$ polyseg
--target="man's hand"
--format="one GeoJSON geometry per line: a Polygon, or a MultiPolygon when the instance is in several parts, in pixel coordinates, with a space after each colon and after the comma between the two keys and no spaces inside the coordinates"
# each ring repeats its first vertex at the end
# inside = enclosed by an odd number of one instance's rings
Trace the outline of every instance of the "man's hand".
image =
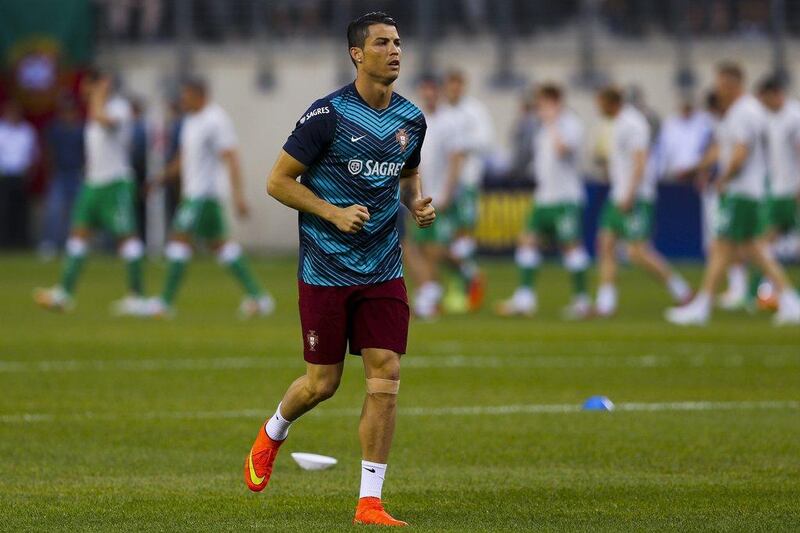
{"type": "Polygon", "coordinates": [[[432,203],[432,197],[427,197],[425,198],[421,198],[415,199],[412,203],[412,208],[411,212],[414,217],[417,224],[420,228],[425,228],[432,225],[436,217],[435,209],[432,203]]]}
{"type": "Polygon", "coordinates": [[[350,234],[354,234],[361,230],[366,223],[371,218],[366,207],[356,204],[346,208],[336,208],[330,220],[342,232],[350,234]]]}
{"type": "Polygon", "coordinates": [[[245,199],[241,197],[237,197],[234,201],[235,208],[237,217],[241,219],[245,219],[249,217],[249,207],[245,199]]]}

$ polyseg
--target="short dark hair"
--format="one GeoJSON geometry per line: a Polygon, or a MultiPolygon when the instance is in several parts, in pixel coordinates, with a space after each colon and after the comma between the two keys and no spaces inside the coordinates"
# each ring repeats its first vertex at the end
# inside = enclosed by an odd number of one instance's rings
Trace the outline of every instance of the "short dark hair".
{"type": "Polygon", "coordinates": [[[759,93],[774,93],[779,92],[784,90],[786,86],[784,79],[778,75],[771,75],[761,80],[759,84],[757,89],[759,93]]]}
{"type": "Polygon", "coordinates": [[[732,61],[723,61],[717,65],[717,73],[734,79],[739,82],[743,82],[745,77],[744,71],[740,64],[732,61]]]}
{"type": "Polygon", "coordinates": [[[550,82],[540,84],[536,92],[537,96],[558,102],[562,100],[563,96],[563,92],[561,87],[558,84],[550,82]]]}
{"type": "Polygon", "coordinates": [[[615,105],[619,105],[623,103],[623,94],[622,90],[617,87],[613,86],[608,86],[603,88],[598,92],[598,96],[604,101],[615,105]]]}
{"type": "Polygon", "coordinates": [[[369,33],[369,27],[378,24],[384,24],[397,28],[397,23],[391,16],[384,12],[369,12],[351,21],[348,25],[347,30],[348,50],[354,47],[363,49],[367,37],[369,33]]]}
{"type": "Polygon", "coordinates": [[[191,76],[181,81],[181,87],[189,89],[201,95],[205,96],[209,93],[208,85],[207,81],[203,77],[197,76],[191,76]]]}

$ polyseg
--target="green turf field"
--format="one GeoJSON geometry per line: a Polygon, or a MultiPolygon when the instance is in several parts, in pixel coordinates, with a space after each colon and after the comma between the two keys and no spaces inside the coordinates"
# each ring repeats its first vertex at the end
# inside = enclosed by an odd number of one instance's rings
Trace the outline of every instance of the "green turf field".
{"type": "MultiPolygon", "coordinates": [[[[568,294],[566,276],[552,267],[540,275],[542,311],[539,318],[503,320],[486,314],[413,324],[409,352],[404,361],[398,428],[384,492],[389,512],[412,523],[415,531],[608,530],[796,531],[800,529],[800,328],[773,330],[766,315],[718,314],[708,329],[681,329],[664,324],[660,315],[668,302],[663,290],[637,272],[623,271],[621,313],[614,320],[575,324],[557,319],[568,294]],[[608,395],[621,408],[612,413],[576,411],[583,399],[594,394],[608,395]]],[[[320,531],[349,530],[358,491],[360,457],[356,429],[364,382],[358,359],[351,356],[339,394],[294,425],[266,493],[251,495],[242,483],[241,465],[260,423],[271,414],[286,385],[302,370],[293,260],[257,261],[256,271],[278,298],[277,316],[245,323],[234,318],[240,295],[232,280],[209,259],[192,264],[173,322],[110,318],[107,305],[122,293],[122,265],[110,259],[91,259],[80,287],[78,307],[72,315],[52,315],[32,306],[31,287],[54,281],[59,266],[6,255],[0,265],[0,530],[75,531],[320,531]],[[336,456],[340,464],[326,472],[303,472],[291,461],[290,451],[310,451],[336,456]]],[[[509,294],[516,278],[510,263],[487,264],[492,299],[509,294]]],[[[160,288],[163,266],[152,263],[147,271],[150,289],[160,288]]],[[[685,271],[696,282],[700,270],[689,266],[685,271]]]]}

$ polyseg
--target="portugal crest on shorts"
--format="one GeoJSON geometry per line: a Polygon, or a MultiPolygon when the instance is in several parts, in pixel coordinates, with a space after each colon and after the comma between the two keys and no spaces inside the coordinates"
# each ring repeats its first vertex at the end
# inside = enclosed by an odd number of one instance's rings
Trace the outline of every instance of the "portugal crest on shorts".
{"type": "Polygon", "coordinates": [[[317,345],[318,347],[319,338],[315,330],[309,330],[307,334],[307,342],[310,350],[315,352],[317,345]]]}
{"type": "Polygon", "coordinates": [[[408,143],[408,136],[405,129],[400,128],[396,133],[395,137],[401,148],[401,151],[405,151],[408,143]]]}

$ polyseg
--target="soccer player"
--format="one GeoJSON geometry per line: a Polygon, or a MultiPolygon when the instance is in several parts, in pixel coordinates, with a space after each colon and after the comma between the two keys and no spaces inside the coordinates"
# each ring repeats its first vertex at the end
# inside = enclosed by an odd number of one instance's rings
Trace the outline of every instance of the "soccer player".
{"type": "Polygon", "coordinates": [[[716,89],[724,115],[719,127],[718,144],[721,173],[716,182],[720,197],[716,219],[716,237],[711,247],[701,288],[694,299],[687,305],[668,309],[665,315],[668,321],[681,325],[703,325],[709,320],[711,313],[711,299],[720,280],[738,249],[773,282],[779,294],[779,309],[773,320],[776,325],[800,323],[800,299],[782,268],[772,257],[765,243],[760,239],[761,227],[759,208],[765,194],[765,178],[767,174],[767,157],[764,140],[767,130],[765,110],[755,97],[744,91],[744,71],[736,63],[723,63],[717,68],[716,89]]]}
{"type": "Polygon", "coordinates": [[[186,113],[181,130],[179,152],[166,168],[164,174],[155,180],[158,186],[178,176],[182,177],[182,197],[173,222],[172,235],[166,247],[166,256],[169,262],[164,288],[160,296],[150,301],[143,313],[150,316],[166,316],[172,314],[172,307],[187,264],[192,255],[192,241],[198,239],[207,240],[221,264],[225,265],[247,293],[238,310],[243,318],[270,314],[274,308],[273,298],[262,290],[247,264],[240,245],[229,238],[223,205],[226,179],[230,182],[236,214],[240,217],[247,217],[249,210],[244,194],[235,133],[231,120],[223,108],[211,100],[206,82],[198,78],[184,82],[181,91],[181,103],[186,113]]]}
{"type": "Polygon", "coordinates": [[[552,239],[560,247],[565,267],[572,275],[574,294],[573,301],[564,314],[571,318],[585,318],[590,314],[591,306],[586,280],[589,257],[582,243],[582,221],[583,186],[580,171],[580,151],[583,145],[584,129],[580,119],[565,106],[562,88],[554,84],[544,84],[536,91],[536,111],[541,125],[534,139],[534,163],[537,186],[535,193],[535,205],[527,219],[526,231],[521,235],[514,259],[520,271],[520,284],[511,298],[498,304],[497,313],[503,316],[520,315],[531,316],[537,310],[537,299],[535,283],[541,260],[539,249],[541,239],[552,239]]]}
{"type": "MultiPolygon", "coordinates": [[[[784,82],[776,76],[765,79],[759,86],[759,98],[767,110],[767,148],[769,193],[765,205],[766,224],[764,238],[771,248],[778,238],[798,229],[798,199],[800,195],[800,102],[795,99],[787,99],[784,82]]],[[[752,271],[748,301],[753,302],[757,299],[761,277],[760,272],[752,271]]]]}
{"type": "Polygon", "coordinates": [[[380,497],[394,430],[401,357],[406,348],[409,314],[396,222],[400,198],[409,198],[407,205],[418,226],[430,226],[436,215],[430,199],[422,196],[418,169],[426,122],[420,110],[392,89],[400,71],[401,49],[395,21],[384,13],[369,13],[351,22],[347,30],[350,57],[357,70],[356,81],[313,103],[298,121],[268,177],[267,193],[300,213],[299,307],[307,372],[290,385],[273,416],[261,428],[244,464],[244,480],[252,491],[263,491],[271,476],[274,460],[292,422],[335,393],[342,375],[346,349],[362,357],[366,378],[366,395],[359,425],[362,459],[360,496],[353,522],[403,527],[406,523],[393,518],[384,510],[380,497]]]}
{"type": "Polygon", "coordinates": [[[475,261],[477,246],[473,233],[477,221],[479,189],[485,166],[484,160],[494,137],[491,117],[483,104],[475,98],[466,94],[466,77],[462,71],[453,70],[446,74],[443,87],[446,111],[455,128],[452,140],[453,154],[449,163],[447,178],[440,202],[437,206],[440,216],[437,224],[453,226],[453,237],[449,244],[450,260],[456,265],[463,290],[450,292],[445,299],[446,307],[455,312],[478,309],[482,303],[485,292],[485,280],[475,261]]]}
{"type": "Polygon", "coordinates": [[[115,84],[110,75],[92,70],[83,81],[82,92],[88,101],[88,121],[85,131],[85,178],[72,212],[72,229],[66,245],[66,254],[60,284],[48,289],[35,289],[34,302],[47,309],[61,311],[72,309],[74,302],[74,293],[88,249],[88,243],[92,230],[105,230],[117,239],[119,254],[126,264],[129,295],[114,304],[114,309],[121,314],[140,308],[144,301],[142,267],[144,252],[143,244],[136,234],[134,203],[135,192],[129,157],[129,148],[132,120],[132,111],[129,102],[115,90],[115,84]]]}
{"type": "Polygon", "coordinates": [[[598,93],[597,103],[601,113],[612,121],[608,174],[611,185],[610,196],[602,210],[598,243],[600,284],[596,301],[596,311],[599,316],[606,317],[614,314],[617,307],[616,277],[617,273],[616,245],[618,240],[623,240],[627,245],[627,252],[631,261],[645,269],[665,284],[671,295],[678,302],[689,300],[691,292],[686,282],[649,244],[656,189],[654,179],[645,179],[645,175],[650,137],[650,128],[644,115],[632,106],[624,104],[620,90],[610,86],[598,93]]]}
{"type": "MultiPolygon", "coordinates": [[[[446,189],[452,180],[458,182],[459,174],[450,174],[451,169],[458,168],[459,162],[465,155],[456,140],[459,133],[453,115],[445,109],[441,94],[441,82],[432,76],[420,81],[418,92],[425,116],[427,127],[424,144],[422,148],[421,172],[426,178],[426,192],[433,200],[433,204],[438,206],[443,202],[446,189]]],[[[440,213],[436,224],[428,227],[418,228],[411,232],[412,249],[420,249],[415,260],[418,286],[414,301],[414,313],[418,318],[429,319],[436,317],[440,311],[440,305],[444,292],[440,271],[445,264],[452,264],[448,247],[455,237],[457,226],[454,220],[440,213]]]]}

